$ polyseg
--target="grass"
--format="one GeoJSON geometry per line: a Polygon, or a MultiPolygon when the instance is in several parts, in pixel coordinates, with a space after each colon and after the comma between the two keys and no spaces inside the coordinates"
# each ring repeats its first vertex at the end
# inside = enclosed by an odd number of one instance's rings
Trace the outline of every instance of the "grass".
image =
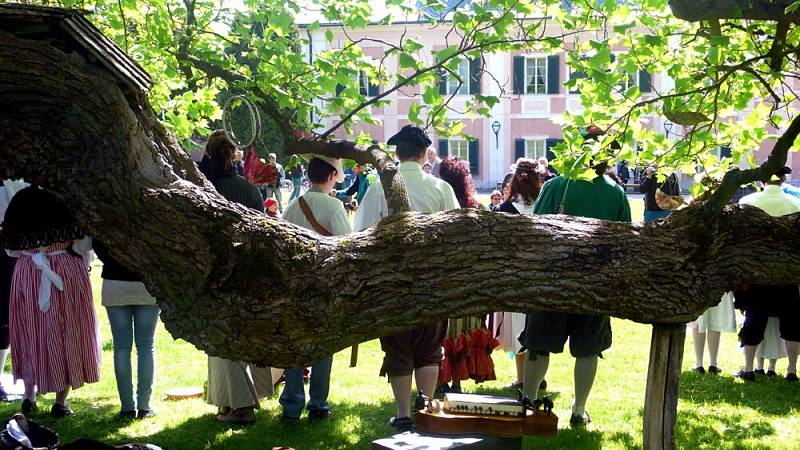
{"type": "MultiPolygon", "coordinates": [[[[385,423],[394,413],[391,391],[385,379],[377,376],[382,356],[377,340],[361,344],[358,368],[349,368],[349,348],[335,355],[330,400],[336,414],[330,421],[313,425],[304,419],[296,426],[283,425],[278,419],[280,411],[276,396],[265,400],[257,414],[257,423],[249,427],[228,427],[213,418],[214,408],[200,400],[166,401],[163,396],[170,388],[182,386],[202,386],[206,378],[206,356],[188,343],[173,339],[160,324],[157,333],[157,367],[153,406],[159,413],[157,417],[145,421],[125,422],[116,419],[119,406],[113,374],[110,332],[106,315],[97,298],[97,311],[102,335],[103,357],[101,382],[76,390],[70,398],[75,416],[55,421],[42,411],[32,417],[60,433],[63,443],[84,436],[110,443],[151,442],[170,450],[193,449],[261,449],[287,445],[298,449],[334,449],[369,448],[372,440],[390,435],[392,431],[385,423]]],[[[721,376],[697,375],[689,370],[693,363],[691,339],[687,339],[681,385],[677,434],[677,447],[727,449],[754,448],[789,449],[800,447],[800,383],[790,384],[781,379],[746,384],[731,377],[731,373],[740,366],[742,357],[733,334],[723,334],[719,361],[725,372],[721,376]]],[[[614,344],[600,362],[597,379],[588,406],[594,422],[585,430],[572,430],[566,424],[572,399],[572,358],[563,354],[553,356],[547,378],[560,420],[560,430],[555,438],[525,437],[524,448],[550,449],[641,448],[642,413],[651,327],[614,319],[614,344]]],[[[501,393],[514,376],[513,363],[506,354],[495,352],[498,380],[478,385],[466,381],[463,386],[467,391],[501,393]]],[[[20,407],[19,402],[0,405],[0,417],[12,415],[20,407]]],[[[54,397],[50,393],[39,400],[41,410],[47,411],[54,397]]],[[[91,271],[95,294],[100,292],[99,269],[91,271]]],[[[641,217],[641,202],[636,200],[634,217],[641,217]]],[[[786,359],[779,361],[778,371],[785,369],[786,359]]]]}

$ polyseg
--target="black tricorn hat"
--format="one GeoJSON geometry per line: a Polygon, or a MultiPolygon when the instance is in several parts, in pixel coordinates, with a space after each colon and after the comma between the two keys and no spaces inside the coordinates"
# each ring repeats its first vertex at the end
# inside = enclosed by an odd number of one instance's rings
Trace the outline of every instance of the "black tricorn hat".
{"type": "Polygon", "coordinates": [[[390,145],[396,145],[401,142],[405,142],[417,145],[421,147],[426,147],[430,146],[432,142],[425,131],[418,127],[411,125],[406,125],[396,134],[388,139],[387,144],[390,145]]]}

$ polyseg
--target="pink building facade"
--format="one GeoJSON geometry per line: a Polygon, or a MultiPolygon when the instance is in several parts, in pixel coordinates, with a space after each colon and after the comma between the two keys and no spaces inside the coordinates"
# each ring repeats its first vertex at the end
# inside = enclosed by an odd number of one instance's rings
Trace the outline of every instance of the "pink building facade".
{"type": "MultiPolygon", "coordinates": [[[[491,109],[491,116],[486,118],[448,113],[448,118],[463,121],[465,134],[474,137],[475,141],[469,142],[462,137],[442,138],[432,134],[433,146],[441,156],[457,156],[470,161],[476,188],[493,189],[509,170],[509,166],[519,157],[551,157],[550,148],[558,143],[562,136],[559,120],[567,110],[573,113],[581,110],[579,93],[570,92],[564,85],[574,75],[567,64],[565,53],[485,53],[482,68],[493,76],[471,77],[479,72],[471,61],[464,60],[459,71],[471,81],[462,85],[451,102],[454,111],[463,111],[466,101],[476,93],[499,96],[501,101],[491,109]]],[[[445,37],[448,27],[431,27],[425,24],[409,23],[394,25],[373,25],[361,30],[349,30],[346,37],[338,26],[322,27],[310,34],[312,55],[325,50],[341,48],[351,39],[372,38],[359,43],[365,55],[379,61],[389,48],[379,42],[396,42],[402,33],[416,40],[434,51],[444,48],[445,37]],[[325,37],[327,30],[333,31],[334,39],[330,44],[325,37]]],[[[358,124],[354,128],[354,134],[364,131],[370,133],[374,139],[383,142],[409,122],[407,116],[412,103],[423,102],[418,87],[406,87],[385,97],[390,103],[386,106],[372,109],[370,113],[381,125],[358,124]]],[[[669,90],[673,81],[669,78],[641,71],[629,76],[628,85],[637,84],[645,97],[651,92],[669,90]]],[[[440,93],[450,95],[457,87],[457,83],[440,82],[440,93]]],[[[768,141],[756,153],[757,161],[763,161],[773,143],[768,141]]],[[[662,129],[665,119],[658,117],[649,117],[649,126],[662,129]]],[[[396,57],[390,56],[384,62],[385,67],[397,69],[398,65],[396,57]]],[[[789,157],[795,173],[800,174],[800,160],[789,157]]],[[[681,184],[686,188],[692,181],[692,174],[685,174],[681,184]]],[[[435,58],[431,53],[423,56],[423,63],[432,64],[435,58]]],[[[370,94],[382,93],[385,88],[374,86],[370,94]]],[[[331,126],[335,121],[332,117],[324,126],[331,126]]]]}

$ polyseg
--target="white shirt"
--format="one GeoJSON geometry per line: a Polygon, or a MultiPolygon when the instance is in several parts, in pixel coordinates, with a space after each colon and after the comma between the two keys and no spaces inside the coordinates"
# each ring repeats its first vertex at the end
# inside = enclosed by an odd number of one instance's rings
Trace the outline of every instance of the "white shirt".
{"type": "MultiPolygon", "coordinates": [[[[343,235],[351,233],[352,229],[342,202],[326,193],[309,190],[303,195],[317,222],[325,228],[333,235],[343,235]]],[[[303,212],[298,203],[299,198],[295,198],[286,208],[282,219],[295,224],[313,230],[311,223],[307,220],[303,212]]]]}
{"type": "Polygon", "coordinates": [[[4,216],[12,197],[20,190],[29,186],[29,183],[22,180],[12,180],[4,180],[2,186],[0,186],[0,222],[3,222],[4,216]]]}
{"type": "Polygon", "coordinates": [[[775,185],[766,185],[763,191],[750,194],[741,198],[739,204],[744,205],[748,205],[757,207],[773,217],[783,216],[797,212],[800,212],[800,200],[790,195],[783,192],[781,186],[775,185]]]}
{"type": "MultiPolygon", "coordinates": [[[[447,182],[423,172],[419,163],[415,161],[405,161],[400,164],[398,172],[403,176],[409,197],[411,210],[427,214],[459,208],[458,201],[451,186],[447,182]]],[[[358,208],[354,221],[354,229],[360,231],[374,225],[389,214],[388,206],[382,185],[378,182],[370,185],[365,194],[358,208]]]]}

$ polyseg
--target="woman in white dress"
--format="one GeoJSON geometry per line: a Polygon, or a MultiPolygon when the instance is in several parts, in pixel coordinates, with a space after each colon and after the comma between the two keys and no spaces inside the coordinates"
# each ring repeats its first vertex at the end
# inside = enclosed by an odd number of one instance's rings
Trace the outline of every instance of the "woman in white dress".
{"type": "MultiPolygon", "coordinates": [[[[517,161],[513,176],[509,182],[509,190],[504,202],[497,207],[496,211],[514,214],[533,214],[533,207],[543,184],[541,172],[538,162],[532,159],[525,158],[517,161]]],[[[522,388],[526,356],[518,337],[525,328],[525,314],[514,312],[495,312],[493,321],[494,327],[493,332],[500,342],[500,349],[514,354],[516,366],[516,381],[509,386],[514,389],[522,388]]],[[[546,386],[545,382],[541,383],[546,386]]]]}
{"type": "Polygon", "coordinates": [[[785,342],[780,336],[779,325],[779,319],[776,317],[769,317],[763,341],[757,346],[755,358],[755,374],[765,376],[768,378],[774,378],[778,376],[775,370],[777,360],[788,357],[785,342]],[[768,367],[765,373],[764,366],[765,360],[768,360],[768,367]]]}
{"type": "Polygon", "coordinates": [[[726,332],[731,333],[736,332],[736,323],[732,292],[726,292],[722,297],[719,304],[706,310],[699,318],[689,324],[693,334],[696,363],[693,371],[701,374],[706,372],[703,364],[705,343],[708,342],[709,363],[708,372],[714,374],[722,372],[717,362],[721,333],[726,332]]]}

